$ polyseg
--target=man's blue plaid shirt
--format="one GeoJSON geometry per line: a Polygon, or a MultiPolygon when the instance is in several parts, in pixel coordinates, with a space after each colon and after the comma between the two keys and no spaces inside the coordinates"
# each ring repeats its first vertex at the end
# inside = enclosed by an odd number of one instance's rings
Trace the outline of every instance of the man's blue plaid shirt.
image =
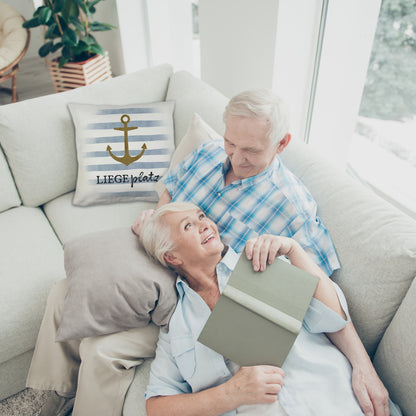
{"type": "Polygon", "coordinates": [[[255,176],[233,182],[224,188],[224,177],[230,166],[230,162],[224,150],[222,141],[211,141],[200,146],[179,164],[167,173],[163,180],[171,196],[173,201],[189,201],[200,207],[217,225],[223,242],[229,245],[237,252],[242,252],[248,239],[264,234],[271,234],[292,237],[299,242],[321,268],[330,276],[339,265],[334,246],[324,225],[316,214],[316,203],[304,185],[283,165],[278,157],[265,171],[255,176]]]}

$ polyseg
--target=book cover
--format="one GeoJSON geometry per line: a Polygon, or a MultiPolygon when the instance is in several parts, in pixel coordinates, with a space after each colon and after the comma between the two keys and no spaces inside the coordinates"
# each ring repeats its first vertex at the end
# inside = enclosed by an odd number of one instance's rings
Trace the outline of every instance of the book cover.
{"type": "Polygon", "coordinates": [[[303,320],[318,282],[318,278],[278,258],[262,272],[255,272],[250,261],[242,254],[230,278],[200,335],[198,341],[242,366],[247,366],[264,364],[275,365],[281,367],[301,328],[303,320]]]}

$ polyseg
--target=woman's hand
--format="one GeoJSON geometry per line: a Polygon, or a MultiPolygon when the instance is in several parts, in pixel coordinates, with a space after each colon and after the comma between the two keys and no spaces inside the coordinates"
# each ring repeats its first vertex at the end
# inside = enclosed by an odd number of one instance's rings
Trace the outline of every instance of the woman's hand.
{"type": "Polygon", "coordinates": [[[132,226],[132,231],[138,236],[140,236],[140,233],[143,225],[147,220],[149,218],[154,214],[155,210],[153,209],[147,209],[149,210],[142,211],[138,217],[137,218],[135,222],[132,226]]]}
{"type": "Polygon", "coordinates": [[[252,261],[254,270],[257,271],[264,271],[267,264],[272,264],[274,260],[277,256],[285,255],[289,256],[294,247],[298,244],[296,241],[290,238],[266,234],[261,236],[253,238],[247,241],[245,251],[247,258],[252,261]]]}
{"type": "Polygon", "coordinates": [[[267,365],[261,365],[249,367],[241,367],[235,375],[226,383],[227,393],[231,400],[235,400],[234,406],[236,408],[242,405],[269,403],[275,402],[283,384],[284,372],[281,368],[267,365]]]}

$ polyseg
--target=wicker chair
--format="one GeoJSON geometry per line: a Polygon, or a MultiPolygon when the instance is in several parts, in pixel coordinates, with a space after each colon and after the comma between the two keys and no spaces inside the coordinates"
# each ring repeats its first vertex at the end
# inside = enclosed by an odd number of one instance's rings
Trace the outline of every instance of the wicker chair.
{"type": "Polygon", "coordinates": [[[0,2],[0,83],[12,78],[12,88],[0,88],[12,93],[12,102],[17,102],[17,73],[19,63],[27,51],[30,40],[30,31],[22,27],[24,20],[20,13],[11,6],[7,4],[0,2]]]}

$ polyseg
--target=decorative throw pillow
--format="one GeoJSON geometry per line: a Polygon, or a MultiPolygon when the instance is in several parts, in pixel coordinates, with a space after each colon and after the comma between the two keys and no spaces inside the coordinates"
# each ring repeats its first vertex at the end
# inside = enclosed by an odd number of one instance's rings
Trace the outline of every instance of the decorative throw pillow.
{"type": "MultiPolygon", "coordinates": [[[[181,140],[172,156],[171,162],[169,168],[172,169],[194,150],[199,146],[204,143],[211,140],[223,139],[223,137],[219,134],[203,120],[199,114],[194,113],[186,133],[181,140]]],[[[156,189],[160,197],[160,195],[164,192],[165,188],[162,182],[157,182],[156,189]]]]}
{"type": "Polygon", "coordinates": [[[157,201],[158,197],[155,186],[168,168],[174,148],[173,111],[175,102],[160,102],[147,104],[136,104],[121,106],[110,105],[68,104],[75,128],[78,163],[78,173],[76,189],[73,204],[81,206],[129,201],[136,200],[157,201]]]}
{"type": "Polygon", "coordinates": [[[86,235],[73,240],[64,245],[65,268],[68,280],[68,290],[64,303],[62,320],[55,340],[60,341],[107,334],[144,326],[151,322],[162,327],[166,327],[173,312],[177,302],[176,283],[176,276],[174,272],[152,261],[145,252],[137,236],[128,228],[120,228],[86,235]]]}

